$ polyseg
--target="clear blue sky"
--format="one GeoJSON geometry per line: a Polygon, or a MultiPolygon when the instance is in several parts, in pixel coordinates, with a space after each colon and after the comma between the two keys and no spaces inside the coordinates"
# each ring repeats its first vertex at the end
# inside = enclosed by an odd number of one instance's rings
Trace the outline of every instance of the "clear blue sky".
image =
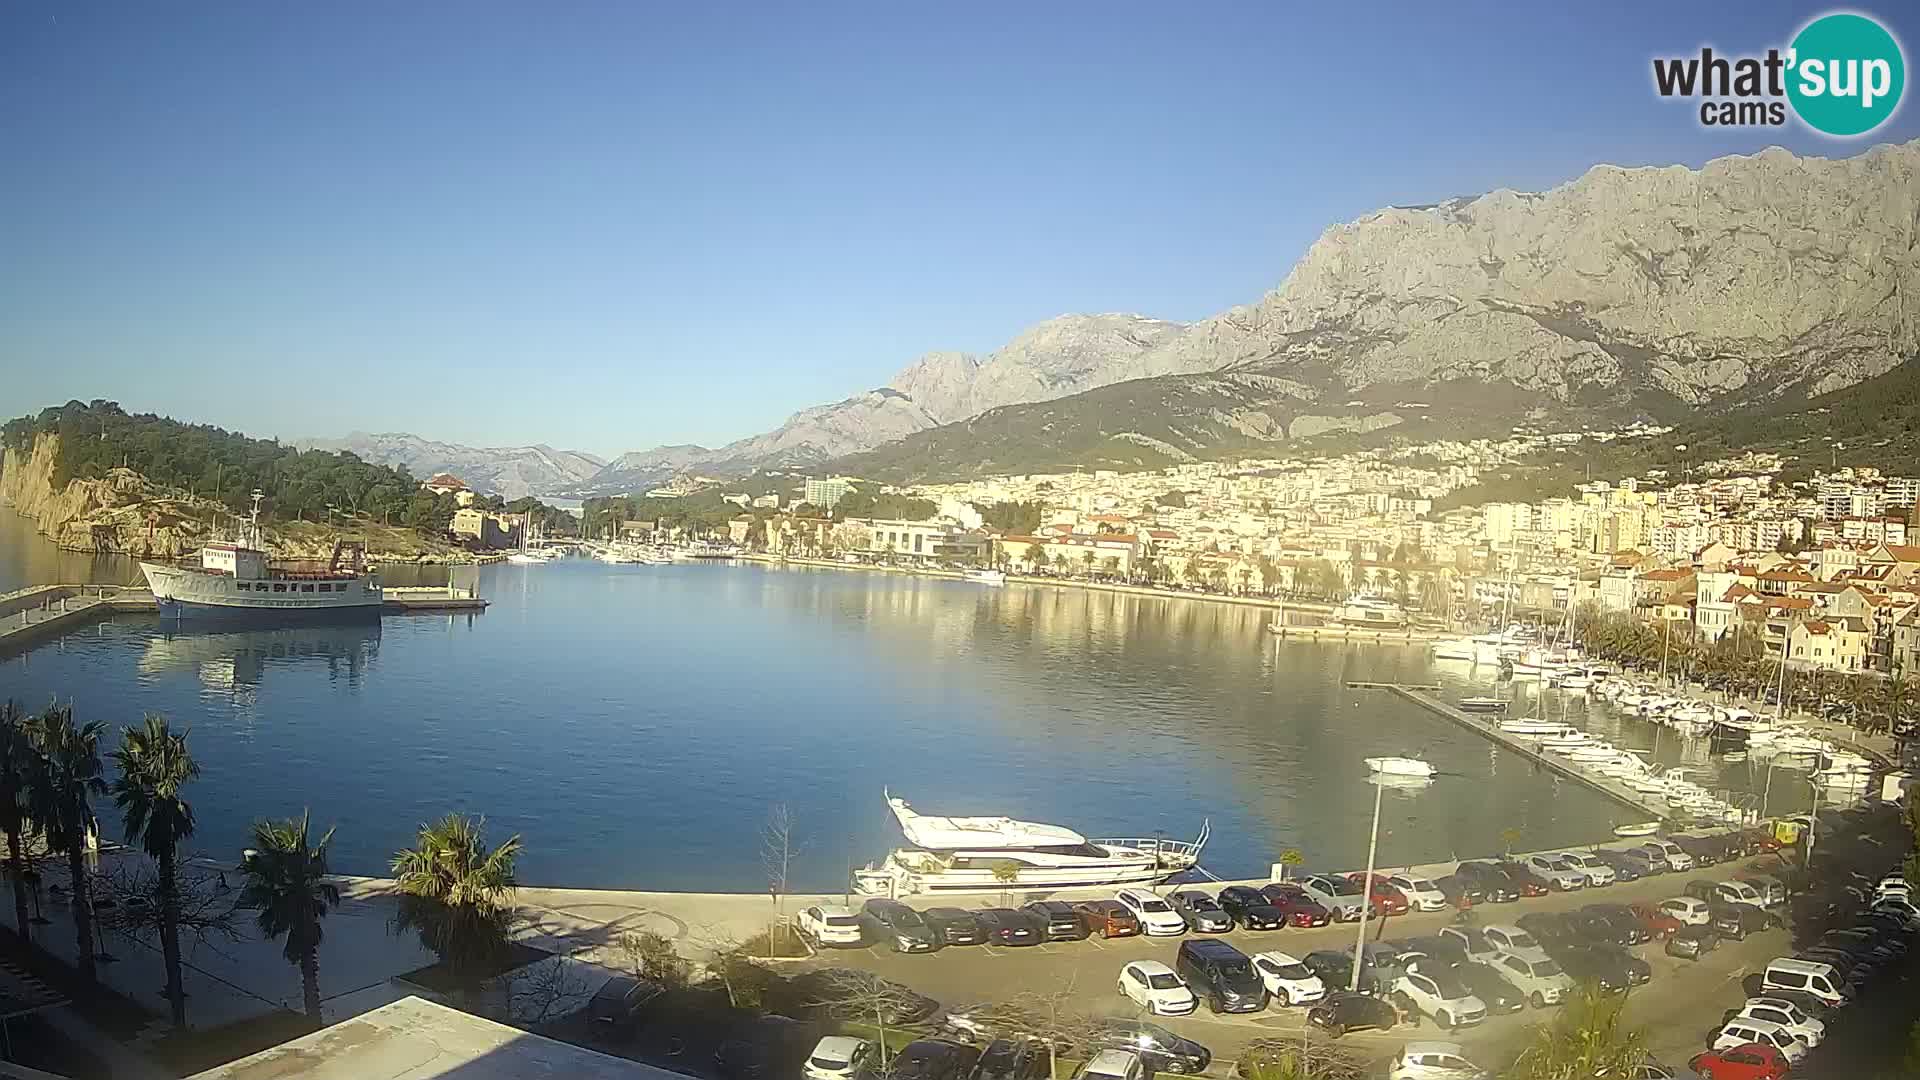
{"type": "MultiPolygon", "coordinates": [[[[640,4],[71,3],[15,0],[0,7],[0,414],[92,396],[263,434],[294,436],[397,429],[482,445],[538,441],[606,453],[677,441],[717,442],[775,425],[791,410],[876,385],[927,349],[990,350],[1030,324],[1063,312],[1125,310],[1190,321],[1276,286],[1323,227],[1384,205],[1564,182],[1594,163],[1691,163],[1774,144],[1839,156],[1920,134],[1913,103],[1866,141],[1832,142],[1801,128],[1703,131],[1687,105],[1653,97],[1649,57],[1780,44],[1824,5],[1200,4],[640,4]]],[[[1884,4],[1871,7],[1914,50],[1920,20],[1884,4]]]]}

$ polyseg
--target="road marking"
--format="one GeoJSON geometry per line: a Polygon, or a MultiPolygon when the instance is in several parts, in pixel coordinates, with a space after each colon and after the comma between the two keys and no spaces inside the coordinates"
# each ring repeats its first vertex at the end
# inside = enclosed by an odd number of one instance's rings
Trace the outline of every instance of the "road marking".
{"type": "Polygon", "coordinates": [[[1096,948],[1105,951],[1107,947],[1099,940],[1089,935],[1085,942],[1092,945],[1096,948]]]}

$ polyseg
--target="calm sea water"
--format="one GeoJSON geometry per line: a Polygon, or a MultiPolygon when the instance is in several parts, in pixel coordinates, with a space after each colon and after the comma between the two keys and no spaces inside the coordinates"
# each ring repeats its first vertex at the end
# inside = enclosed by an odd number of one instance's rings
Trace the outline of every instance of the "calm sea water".
{"type": "MultiPolygon", "coordinates": [[[[187,727],[204,772],[193,790],[201,850],[227,858],[243,844],[249,820],[310,810],[318,824],[336,826],[334,865],[343,872],[377,874],[418,823],[452,810],[485,814],[495,835],[524,835],[523,881],[567,886],[756,891],[764,888],[759,833],[773,803],[789,805],[805,845],[795,887],[827,890],[897,841],[881,790],[886,787],[928,813],[1000,814],[1065,824],[1094,836],[1191,836],[1212,821],[1205,865],[1223,878],[1263,875],[1279,851],[1297,846],[1313,868],[1363,865],[1372,800],[1362,757],[1417,753],[1451,774],[1420,793],[1389,792],[1379,841],[1383,866],[1497,852],[1504,829],[1519,828],[1523,848],[1591,842],[1634,814],[1383,692],[1345,689],[1345,680],[1444,681],[1462,692],[1487,690],[1469,671],[1435,671],[1421,648],[1273,641],[1260,611],[1194,601],[751,565],[612,566],[572,559],[547,566],[484,568],[479,587],[494,603],[482,616],[394,616],[367,625],[208,633],[144,617],[115,619],[0,662],[0,694],[31,704],[70,698],[81,716],[120,727],[156,711],[187,727]]],[[[57,577],[126,580],[124,563],[55,554],[18,517],[0,510],[0,591],[57,577]]],[[[1552,693],[1545,707],[1582,714],[1552,693]]]]}

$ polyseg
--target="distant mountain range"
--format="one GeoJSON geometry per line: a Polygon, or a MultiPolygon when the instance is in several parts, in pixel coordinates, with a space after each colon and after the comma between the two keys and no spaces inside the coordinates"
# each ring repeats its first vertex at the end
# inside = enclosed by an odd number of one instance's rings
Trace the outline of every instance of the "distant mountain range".
{"type": "Polygon", "coordinates": [[[550,495],[573,489],[594,477],[606,464],[604,459],[578,451],[559,450],[543,445],[495,448],[477,448],[430,440],[413,434],[353,432],[341,439],[297,439],[294,444],[306,448],[351,452],[367,462],[408,469],[416,478],[425,479],[439,472],[453,473],[476,490],[515,499],[529,494],[550,495]]]}
{"type": "Polygon", "coordinates": [[[1703,169],[1599,166],[1547,193],[1502,191],[1425,206],[1388,208],[1327,230],[1275,290],[1255,302],[1188,325],[1131,314],[1064,315],[1035,326],[988,356],[933,351],[906,366],[885,386],[797,412],[777,429],[712,449],[681,444],[626,454],[582,476],[593,457],[539,447],[475,451],[403,436],[360,436],[414,457],[367,456],[422,472],[447,467],[479,486],[521,482],[540,493],[639,491],[686,471],[725,476],[778,467],[821,468],[897,481],[1084,467],[1143,468],[1239,451],[1272,453],[1299,441],[1382,433],[1426,438],[1499,432],[1517,423],[1604,425],[1638,416],[1679,419],[1698,411],[1804,399],[1863,382],[1915,355],[1920,332],[1920,140],[1834,161],[1778,150],[1712,160],[1703,169]]]}

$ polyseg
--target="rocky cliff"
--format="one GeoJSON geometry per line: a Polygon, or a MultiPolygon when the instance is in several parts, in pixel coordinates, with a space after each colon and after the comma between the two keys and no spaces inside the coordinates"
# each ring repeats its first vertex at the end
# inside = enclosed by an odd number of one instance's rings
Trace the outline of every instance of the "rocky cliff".
{"type": "MultiPolygon", "coordinates": [[[[0,454],[0,503],[35,521],[38,530],[63,549],[165,559],[192,556],[215,535],[218,521],[228,516],[223,508],[207,501],[157,489],[133,469],[113,469],[105,478],[72,480],[59,487],[54,482],[59,451],[58,435],[38,435],[29,451],[9,449],[0,454]]],[[[365,541],[371,554],[389,561],[400,559],[438,560],[460,556],[457,549],[406,530],[360,523],[351,536],[365,541]]],[[[346,534],[316,524],[296,523],[263,529],[265,545],[273,558],[287,560],[318,560],[330,558],[335,538],[346,534]]]]}

